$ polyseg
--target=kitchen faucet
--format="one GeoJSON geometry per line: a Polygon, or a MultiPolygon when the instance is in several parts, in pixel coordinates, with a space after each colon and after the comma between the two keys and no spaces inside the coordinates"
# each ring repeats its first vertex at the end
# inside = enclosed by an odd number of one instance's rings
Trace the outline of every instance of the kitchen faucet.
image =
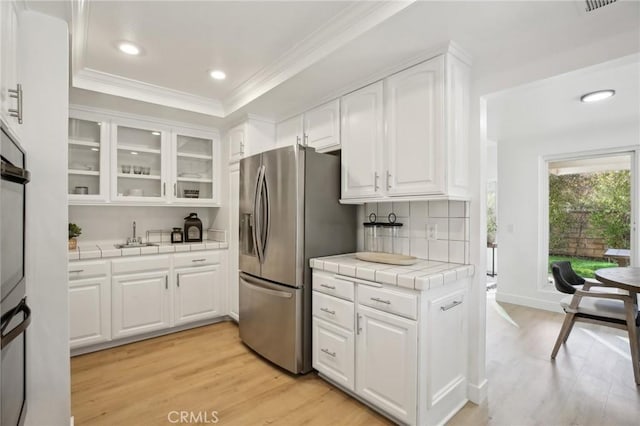
{"type": "Polygon", "coordinates": [[[142,238],[140,237],[136,237],[136,223],[134,220],[132,225],[133,231],[133,236],[129,238],[127,238],[127,244],[134,244],[138,243],[138,244],[142,243],[142,238]]]}

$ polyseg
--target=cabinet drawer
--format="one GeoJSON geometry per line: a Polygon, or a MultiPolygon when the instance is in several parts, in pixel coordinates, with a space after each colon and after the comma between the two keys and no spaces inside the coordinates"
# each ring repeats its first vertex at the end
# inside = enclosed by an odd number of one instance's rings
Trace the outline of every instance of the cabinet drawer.
{"type": "Polygon", "coordinates": [[[73,280],[99,276],[106,276],[109,272],[109,265],[107,261],[88,261],[68,262],[68,269],[69,279],[73,280]]]}
{"type": "Polygon", "coordinates": [[[318,318],[313,318],[312,334],[313,338],[312,347],[312,364],[314,368],[347,389],[354,391],[355,386],[355,350],[354,333],[344,330],[318,318]]]}
{"type": "Polygon", "coordinates": [[[313,315],[340,326],[348,330],[353,331],[354,325],[354,303],[318,292],[319,291],[313,291],[313,315]]]}
{"type": "Polygon", "coordinates": [[[183,253],[174,255],[174,267],[179,268],[199,266],[205,265],[218,264],[220,263],[220,253],[216,251],[200,251],[193,253],[183,253]]]}
{"type": "Polygon", "coordinates": [[[363,285],[358,285],[358,303],[367,306],[387,312],[395,314],[415,320],[417,320],[417,295],[413,295],[385,288],[376,288],[363,285]]]}
{"type": "Polygon", "coordinates": [[[354,283],[345,278],[346,279],[339,279],[332,275],[314,271],[312,279],[312,286],[314,290],[344,299],[352,301],[354,300],[354,283]]]}
{"type": "Polygon", "coordinates": [[[153,256],[146,256],[123,259],[117,259],[112,261],[112,273],[115,275],[141,272],[148,271],[161,271],[169,269],[169,255],[155,255],[153,256]]]}

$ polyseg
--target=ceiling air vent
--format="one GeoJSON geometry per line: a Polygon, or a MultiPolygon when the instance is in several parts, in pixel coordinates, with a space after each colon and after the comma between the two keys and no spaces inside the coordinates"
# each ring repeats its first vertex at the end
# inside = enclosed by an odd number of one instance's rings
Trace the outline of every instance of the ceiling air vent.
{"type": "Polygon", "coordinates": [[[608,5],[616,2],[618,0],[585,0],[586,4],[586,11],[589,12],[593,11],[597,9],[608,5]]]}

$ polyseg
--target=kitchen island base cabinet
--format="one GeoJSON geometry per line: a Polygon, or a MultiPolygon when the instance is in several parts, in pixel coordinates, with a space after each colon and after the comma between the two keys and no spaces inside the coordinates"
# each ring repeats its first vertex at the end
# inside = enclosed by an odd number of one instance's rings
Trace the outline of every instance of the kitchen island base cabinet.
{"type": "Polygon", "coordinates": [[[111,339],[111,315],[110,311],[111,305],[111,298],[110,283],[106,277],[97,277],[70,281],[69,288],[70,344],[71,349],[82,346],[106,342],[111,339]]]}
{"type": "Polygon", "coordinates": [[[392,315],[359,305],[357,312],[358,333],[356,341],[357,394],[404,423],[416,424],[417,343],[417,326],[415,321],[392,315]]]}
{"type": "Polygon", "coordinates": [[[175,304],[175,321],[174,325],[179,325],[195,321],[211,318],[222,315],[221,302],[221,272],[219,264],[213,266],[199,267],[178,271],[176,275],[175,304]]]}
{"type": "Polygon", "coordinates": [[[112,333],[113,338],[119,338],[158,330],[170,327],[170,291],[168,281],[170,272],[164,271],[114,277],[112,281],[112,324],[113,328],[112,333]]]}

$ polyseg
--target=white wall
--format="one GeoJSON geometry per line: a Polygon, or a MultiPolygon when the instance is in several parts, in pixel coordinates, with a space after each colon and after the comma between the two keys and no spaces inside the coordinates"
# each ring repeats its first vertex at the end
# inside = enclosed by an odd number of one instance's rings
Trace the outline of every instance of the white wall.
{"type": "Polygon", "coordinates": [[[498,231],[500,242],[500,271],[496,300],[552,310],[560,311],[559,300],[563,295],[547,282],[546,276],[541,269],[546,257],[543,236],[548,231],[540,226],[544,176],[544,157],[556,155],[569,155],[599,150],[606,150],[634,146],[640,148],[640,126],[638,122],[623,127],[615,126],[607,128],[597,127],[556,137],[499,141],[498,146],[499,151],[498,172],[500,176],[498,187],[500,195],[498,231]]]}
{"type": "MultiPolygon", "coordinates": [[[[82,235],[77,239],[80,245],[87,242],[110,241],[115,240],[123,242],[132,235],[132,222],[136,220],[137,235],[146,238],[146,230],[170,230],[174,227],[183,227],[185,218],[191,212],[196,212],[203,224],[203,230],[210,228],[214,221],[218,208],[170,207],[129,207],[107,206],[69,206],[69,222],[74,223],[82,228],[82,235]]],[[[222,229],[228,229],[225,225],[222,229]]]]}
{"type": "Polygon", "coordinates": [[[19,75],[24,87],[24,133],[22,142],[27,152],[27,165],[33,176],[27,187],[26,242],[26,266],[27,298],[32,311],[32,321],[27,333],[27,425],[68,425],[70,417],[70,389],[67,272],[67,149],[66,145],[68,108],[68,39],[67,24],[60,20],[33,12],[23,12],[20,17],[19,50],[20,54],[19,75]]]}

